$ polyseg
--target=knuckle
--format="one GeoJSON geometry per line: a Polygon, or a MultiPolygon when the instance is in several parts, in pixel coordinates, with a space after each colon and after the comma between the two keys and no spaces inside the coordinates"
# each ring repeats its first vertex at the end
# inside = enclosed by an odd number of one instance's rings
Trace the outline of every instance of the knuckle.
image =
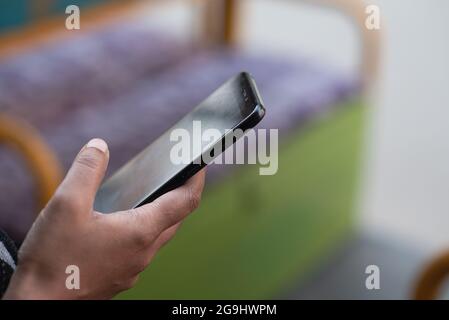
{"type": "Polygon", "coordinates": [[[98,169],[100,162],[99,164],[99,160],[93,153],[89,152],[85,152],[79,156],[76,161],[78,164],[82,166],[91,170],[94,170],[98,169]]]}
{"type": "Polygon", "coordinates": [[[158,198],[155,201],[151,203],[151,212],[143,207],[139,207],[135,209],[135,216],[140,218],[140,224],[145,226],[144,233],[144,237],[146,237],[150,245],[153,242],[162,230],[161,229],[166,223],[170,221],[172,216],[171,212],[173,211],[172,207],[172,203],[168,204],[162,204],[158,198]]]}
{"type": "Polygon", "coordinates": [[[136,284],[139,278],[139,276],[135,276],[125,281],[124,282],[122,285],[122,289],[124,290],[128,290],[134,287],[136,284]]]}
{"type": "Polygon", "coordinates": [[[134,273],[138,275],[139,274],[145,270],[149,263],[147,258],[146,257],[142,257],[138,259],[135,264],[134,273]]]}
{"type": "Polygon", "coordinates": [[[201,195],[190,188],[188,188],[186,192],[187,201],[190,212],[196,210],[199,206],[201,199],[201,195]]]}
{"type": "Polygon", "coordinates": [[[116,280],[111,281],[109,290],[111,293],[112,291],[114,295],[125,290],[127,290],[126,285],[126,281],[120,279],[116,279],[116,280]]]}
{"type": "Polygon", "coordinates": [[[133,246],[137,248],[138,250],[143,249],[149,246],[152,242],[152,238],[148,232],[136,231],[133,236],[132,239],[133,246]]]}
{"type": "Polygon", "coordinates": [[[72,195],[68,194],[67,192],[57,191],[50,201],[49,206],[50,210],[54,210],[58,212],[63,211],[73,211],[77,210],[78,206],[78,204],[75,200],[72,195]]]}

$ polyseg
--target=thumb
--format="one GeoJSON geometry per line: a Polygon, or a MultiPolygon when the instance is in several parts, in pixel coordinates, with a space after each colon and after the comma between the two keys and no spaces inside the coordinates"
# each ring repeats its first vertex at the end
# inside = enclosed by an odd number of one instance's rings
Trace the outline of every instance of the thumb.
{"type": "Polygon", "coordinates": [[[70,200],[72,204],[76,204],[78,206],[82,206],[83,209],[89,209],[93,207],[93,205],[96,193],[103,179],[107,168],[109,157],[109,152],[108,147],[105,141],[101,139],[92,139],[83,147],[76,157],[66,176],[56,192],[56,195],[63,195],[63,199],[70,200]]]}

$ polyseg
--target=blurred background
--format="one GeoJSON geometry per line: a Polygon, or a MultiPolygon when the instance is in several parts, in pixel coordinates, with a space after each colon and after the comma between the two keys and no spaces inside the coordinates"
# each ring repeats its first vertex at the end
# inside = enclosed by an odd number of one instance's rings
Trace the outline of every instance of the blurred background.
{"type": "Polygon", "coordinates": [[[267,115],[260,127],[280,129],[279,172],[273,177],[258,176],[256,167],[212,167],[209,173],[207,192],[198,213],[187,222],[175,240],[164,249],[136,286],[121,298],[179,298],[404,299],[415,297],[448,297],[444,278],[449,269],[449,96],[449,2],[442,0],[365,0],[278,1],[272,0],[72,1],[58,0],[0,1],[0,224],[19,244],[81,146],[93,136],[103,137],[110,144],[112,159],[108,173],[117,169],[234,73],[245,69],[254,75],[267,107],[267,115]],[[66,6],[74,4],[81,8],[81,30],[66,30],[66,6]],[[365,268],[374,264],[380,269],[380,290],[367,290],[365,268]],[[373,4],[380,12],[380,29],[371,30],[366,26],[373,4]]]}

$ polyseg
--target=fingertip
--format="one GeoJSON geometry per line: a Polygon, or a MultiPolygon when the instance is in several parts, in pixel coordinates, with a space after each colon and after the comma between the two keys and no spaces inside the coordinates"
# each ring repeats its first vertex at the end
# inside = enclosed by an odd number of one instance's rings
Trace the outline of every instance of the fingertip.
{"type": "Polygon", "coordinates": [[[190,178],[187,180],[186,184],[188,184],[200,182],[205,180],[206,172],[206,168],[203,168],[190,178]]]}
{"type": "Polygon", "coordinates": [[[94,198],[106,172],[109,160],[109,153],[107,144],[104,140],[97,138],[90,140],[80,151],[73,162],[67,174],[60,187],[69,193],[78,195],[80,202],[86,200],[85,202],[90,206],[93,205],[94,198]]]}
{"type": "Polygon", "coordinates": [[[206,167],[202,169],[188,180],[186,184],[189,187],[194,187],[195,189],[199,189],[199,192],[201,192],[204,186],[205,182],[206,171],[206,167]]]}
{"type": "Polygon", "coordinates": [[[94,148],[106,154],[107,154],[109,150],[108,147],[107,143],[102,139],[98,138],[93,138],[95,139],[91,139],[86,145],[86,148],[94,148]]]}

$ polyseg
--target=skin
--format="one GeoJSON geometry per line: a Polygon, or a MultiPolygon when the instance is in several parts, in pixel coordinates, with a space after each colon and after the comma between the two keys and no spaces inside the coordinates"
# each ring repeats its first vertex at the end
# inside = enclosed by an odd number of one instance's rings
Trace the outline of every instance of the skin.
{"type": "Polygon", "coordinates": [[[135,209],[105,215],[93,210],[95,195],[102,181],[108,164],[109,152],[106,143],[100,139],[93,139],[80,151],[62,183],[34,223],[19,251],[19,262],[4,298],[9,299],[108,299],[125,290],[132,288],[138,279],[139,274],[147,267],[160,248],[173,237],[183,219],[198,207],[203,189],[205,174],[203,170],[190,179],[186,184],[162,196],[153,202],[135,209]],[[77,265],[80,271],[80,289],[70,290],[66,288],[66,268],[70,265],[77,265]]]}

